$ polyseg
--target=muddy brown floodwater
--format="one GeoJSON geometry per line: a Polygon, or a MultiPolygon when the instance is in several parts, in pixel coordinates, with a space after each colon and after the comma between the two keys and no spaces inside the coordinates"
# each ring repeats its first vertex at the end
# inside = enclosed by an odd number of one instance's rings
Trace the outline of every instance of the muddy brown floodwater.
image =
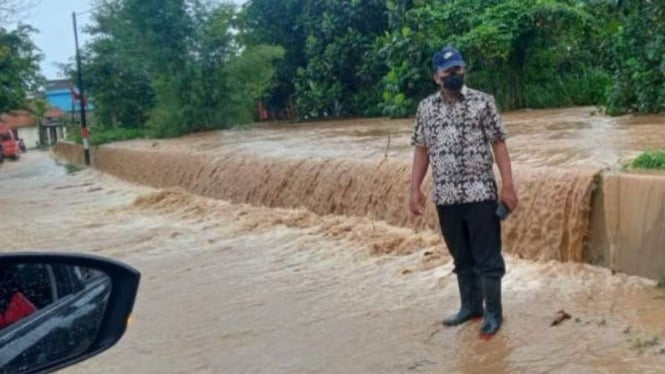
{"type": "MultiPolygon", "coordinates": [[[[502,115],[510,137],[509,142],[512,160],[519,164],[537,167],[550,166],[584,168],[597,168],[614,167],[620,162],[633,157],[645,149],[662,148],[665,143],[665,115],[610,117],[599,114],[595,107],[581,107],[557,110],[527,110],[506,113],[502,115]]],[[[387,155],[392,158],[410,159],[412,152],[409,140],[413,119],[394,120],[386,119],[355,119],[357,120],[329,121],[319,123],[263,126],[254,129],[201,133],[174,140],[158,141],[137,141],[122,143],[122,147],[151,148],[171,150],[206,152],[219,156],[251,153],[269,157],[289,158],[346,159],[379,159],[387,155]]]]}
{"type": "Polygon", "coordinates": [[[437,232],[424,218],[421,222],[404,215],[400,188],[390,189],[408,173],[407,121],[368,120],[202,134],[171,141],[137,141],[100,148],[94,155],[96,167],[107,174],[90,169],[69,174],[46,153],[30,152],[19,162],[0,165],[0,248],[7,250],[53,249],[94,253],[119,259],[139,268],[143,275],[132,324],[121,342],[110,351],[70,369],[67,373],[410,373],[662,373],[665,367],[665,292],[655,289],[656,282],[573,261],[580,256],[583,238],[592,182],[598,170],[636,152],[639,147],[665,139],[665,132],[649,124],[633,126],[588,113],[589,108],[506,115],[525,194],[523,204],[533,210],[507,229],[510,251],[503,292],[506,321],[498,336],[489,341],[478,338],[479,321],[455,328],[443,328],[440,318],[458,307],[457,287],[449,258],[437,232]],[[384,131],[393,133],[389,159],[384,161],[384,131]],[[550,326],[560,309],[573,316],[556,327],[550,326]],[[577,155],[560,156],[560,149],[577,147],[577,155]],[[552,199],[569,201],[558,211],[552,199]],[[594,141],[604,142],[606,146],[589,147],[594,141]],[[592,125],[574,125],[582,118],[592,125]],[[532,147],[526,152],[516,144],[532,147]]]}
{"type": "MultiPolygon", "coordinates": [[[[95,150],[93,157],[96,168],[126,180],[159,188],[179,187],[196,194],[232,202],[283,208],[305,208],[320,215],[334,214],[343,216],[368,217],[411,229],[437,231],[437,221],[434,206],[429,204],[424,216],[415,218],[404,208],[409,188],[411,147],[409,137],[412,120],[360,119],[309,124],[263,126],[253,130],[209,132],[171,140],[141,140],[105,146],[95,150]]],[[[644,243],[658,243],[665,239],[665,229],[655,221],[643,222],[637,208],[638,216],[604,217],[605,213],[621,212],[618,199],[624,196],[607,194],[602,204],[608,209],[593,211],[593,198],[602,186],[602,173],[619,171],[621,160],[628,160],[639,152],[665,144],[665,116],[652,116],[612,118],[595,113],[591,107],[558,110],[524,111],[504,114],[504,118],[510,135],[509,145],[514,164],[514,174],[521,201],[520,207],[506,223],[503,235],[507,251],[523,259],[592,262],[654,278],[665,270],[665,261],[648,267],[631,265],[644,260],[610,254],[604,247],[621,245],[635,234],[629,230],[633,222],[642,222],[646,231],[654,234],[644,243]],[[595,225],[603,230],[596,230],[595,242],[609,245],[595,245],[590,227],[595,225]],[[602,217],[598,222],[591,222],[591,217],[602,217]],[[611,259],[628,259],[617,264],[611,259]]],[[[658,196],[665,192],[665,183],[661,189],[643,188],[648,206],[660,206],[658,196]]],[[[58,153],[65,158],[81,154],[80,150],[62,145],[58,153]]],[[[637,252],[639,248],[625,248],[626,253],[637,252]]],[[[651,248],[650,258],[659,251],[651,248]]]]}

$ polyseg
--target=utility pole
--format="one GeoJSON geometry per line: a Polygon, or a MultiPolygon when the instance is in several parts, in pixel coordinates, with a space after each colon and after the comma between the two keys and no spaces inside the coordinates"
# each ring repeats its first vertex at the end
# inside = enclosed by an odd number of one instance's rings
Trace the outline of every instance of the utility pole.
{"type": "Polygon", "coordinates": [[[73,25],[74,31],[76,49],[77,71],[79,92],[80,110],[81,132],[84,150],[85,164],[89,166],[90,165],[89,136],[89,131],[87,125],[86,118],[84,89],[82,76],[81,61],[81,57],[79,49],[76,12],[72,12],[73,25]]]}

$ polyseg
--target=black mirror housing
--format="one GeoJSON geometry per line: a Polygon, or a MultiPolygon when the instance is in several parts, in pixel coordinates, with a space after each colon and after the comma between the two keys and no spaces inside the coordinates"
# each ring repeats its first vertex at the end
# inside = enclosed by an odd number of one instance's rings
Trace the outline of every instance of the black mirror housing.
{"type": "MultiPolygon", "coordinates": [[[[93,294],[103,297],[105,304],[100,310],[96,332],[87,348],[64,357],[21,368],[20,373],[49,373],[79,363],[107,350],[118,342],[126,331],[134,305],[140,280],[140,272],[126,264],[110,259],[92,255],[68,253],[35,252],[0,254],[0,266],[7,267],[18,265],[25,267],[32,264],[56,269],[69,268],[77,268],[92,269],[100,274],[104,273],[104,277],[99,276],[89,283],[89,289],[62,298],[62,313],[70,313],[72,306],[79,306],[91,300],[93,294]]],[[[35,323],[23,326],[20,334],[16,332],[17,328],[0,329],[0,357],[16,353],[17,349],[24,349],[32,334],[30,329],[44,329],[45,323],[35,323]]],[[[35,313],[42,320],[48,320],[51,310],[58,307],[49,306],[35,313]]],[[[53,329],[58,335],[68,328],[72,330],[78,327],[70,325],[53,329]]],[[[0,373],[16,369],[8,368],[0,359],[0,373]]]]}

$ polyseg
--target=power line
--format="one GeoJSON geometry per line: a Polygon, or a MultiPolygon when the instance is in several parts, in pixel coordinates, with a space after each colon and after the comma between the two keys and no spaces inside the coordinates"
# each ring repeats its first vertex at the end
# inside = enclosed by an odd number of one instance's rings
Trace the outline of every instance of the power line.
{"type": "Polygon", "coordinates": [[[106,4],[102,2],[97,5],[84,11],[78,12],[74,12],[78,15],[83,15],[91,13],[96,10],[100,8],[106,4]]]}

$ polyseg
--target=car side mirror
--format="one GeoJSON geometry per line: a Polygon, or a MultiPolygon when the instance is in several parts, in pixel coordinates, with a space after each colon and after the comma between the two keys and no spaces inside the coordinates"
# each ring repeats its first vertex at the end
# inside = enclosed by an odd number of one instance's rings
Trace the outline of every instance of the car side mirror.
{"type": "Polygon", "coordinates": [[[30,253],[0,254],[0,373],[48,373],[86,360],[110,348],[120,340],[127,328],[139,285],[140,273],[128,265],[112,260],[91,255],[35,252],[30,253]]]}

